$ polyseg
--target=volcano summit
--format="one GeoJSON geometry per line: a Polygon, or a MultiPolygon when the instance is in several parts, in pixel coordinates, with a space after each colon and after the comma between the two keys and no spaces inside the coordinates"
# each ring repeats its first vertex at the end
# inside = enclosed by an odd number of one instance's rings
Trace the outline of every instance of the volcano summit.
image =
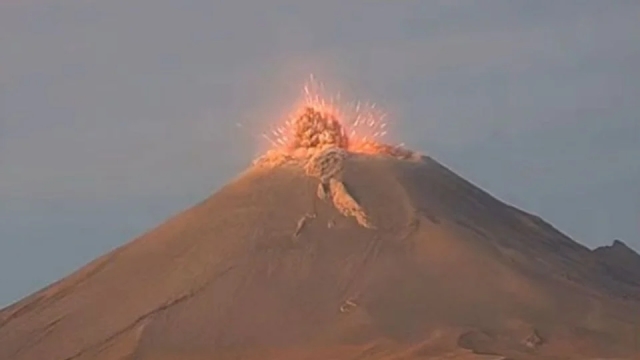
{"type": "Polygon", "coordinates": [[[639,351],[640,279],[631,269],[638,268],[638,255],[619,243],[611,250],[592,251],[570,239],[539,218],[505,204],[466,181],[431,158],[379,141],[385,127],[371,119],[345,118],[314,103],[307,104],[275,134],[274,148],[255,162],[253,166],[209,198],[52,285],[0,311],[0,360],[145,359],[398,359],[554,359],[637,358],[639,351]],[[362,137],[357,127],[363,120],[374,133],[362,137]],[[617,254],[625,254],[624,267],[616,261],[617,254]]]}

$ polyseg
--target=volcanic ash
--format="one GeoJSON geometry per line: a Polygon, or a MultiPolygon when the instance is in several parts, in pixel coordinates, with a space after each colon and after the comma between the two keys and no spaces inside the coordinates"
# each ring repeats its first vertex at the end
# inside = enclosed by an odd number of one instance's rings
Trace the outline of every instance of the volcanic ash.
{"type": "Polygon", "coordinates": [[[264,136],[272,143],[273,147],[253,163],[261,167],[273,167],[289,164],[301,167],[307,175],[319,179],[318,196],[323,199],[330,200],[339,212],[346,216],[355,218],[359,224],[367,228],[374,228],[364,210],[348,191],[341,179],[347,157],[358,155],[389,157],[408,160],[419,159],[417,154],[400,146],[386,144],[380,140],[386,133],[386,125],[383,121],[384,116],[373,111],[373,106],[369,107],[357,105],[349,110],[340,109],[331,102],[326,102],[316,95],[312,95],[305,86],[306,98],[301,107],[282,125],[264,136]]]}

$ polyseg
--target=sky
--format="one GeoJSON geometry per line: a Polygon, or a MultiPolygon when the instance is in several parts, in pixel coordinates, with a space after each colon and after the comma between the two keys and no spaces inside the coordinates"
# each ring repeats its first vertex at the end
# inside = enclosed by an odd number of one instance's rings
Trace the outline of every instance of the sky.
{"type": "Polygon", "coordinates": [[[281,119],[298,96],[310,72],[344,98],[372,100],[387,111],[393,140],[427,154],[505,202],[538,215],[579,242],[593,248],[619,239],[640,250],[640,1],[565,0],[405,1],[334,1],[88,0],[0,0],[0,307],[7,305],[66,275],[105,252],[123,244],[205,198],[242,171],[265,146],[258,135],[268,125],[281,119]]]}

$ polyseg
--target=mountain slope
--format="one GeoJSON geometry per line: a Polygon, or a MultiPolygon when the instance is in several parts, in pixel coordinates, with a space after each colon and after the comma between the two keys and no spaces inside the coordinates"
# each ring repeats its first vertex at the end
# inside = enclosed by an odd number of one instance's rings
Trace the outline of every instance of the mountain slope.
{"type": "Polygon", "coordinates": [[[202,359],[247,358],[424,359],[447,354],[461,358],[492,358],[492,354],[524,359],[569,355],[577,359],[601,356],[631,356],[635,348],[635,326],[640,318],[640,289],[616,273],[603,271],[598,254],[576,243],[537,218],[504,204],[462,179],[432,159],[402,160],[378,156],[351,156],[345,162],[341,181],[371,222],[370,229],[339,212],[330,201],[319,198],[319,181],[296,166],[253,167],[209,198],[139,238],[87,265],[72,275],[0,312],[0,359],[202,359]]]}
{"type": "Polygon", "coordinates": [[[600,261],[604,271],[609,273],[616,278],[622,279],[628,283],[635,286],[640,285],[640,255],[627,246],[626,244],[619,240],[614,240],[611,246],[602,246],[593,251],[600,261]]]}

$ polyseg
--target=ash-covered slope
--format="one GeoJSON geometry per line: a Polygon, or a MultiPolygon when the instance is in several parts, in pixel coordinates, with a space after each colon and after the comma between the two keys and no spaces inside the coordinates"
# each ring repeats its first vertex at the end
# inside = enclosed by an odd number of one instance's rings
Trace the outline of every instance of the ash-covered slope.
{"type": "Polygon", "coordinates": [[[630,358],[635,350],[637,324],[640,317],[640,289],[602,269],[597,254],[571,240],[537,218],[503,204],[429,158],[402,160],[387,157],[358,155],[344,159],[339,180],[355,203],[345,207],[365,213],[369,227],[336,208],[331,186],[320,187],[320,180],[297,166],[254,167],[208,199],[130,243],[98,259],[68,277],[0,312],[0,359],[357,359],[430,359],[446,355],[452,358],[500,358],[481,354],[495,354],[515,359],[547,358],[552,355],[578,359],[613,356],[630,358]]]}

